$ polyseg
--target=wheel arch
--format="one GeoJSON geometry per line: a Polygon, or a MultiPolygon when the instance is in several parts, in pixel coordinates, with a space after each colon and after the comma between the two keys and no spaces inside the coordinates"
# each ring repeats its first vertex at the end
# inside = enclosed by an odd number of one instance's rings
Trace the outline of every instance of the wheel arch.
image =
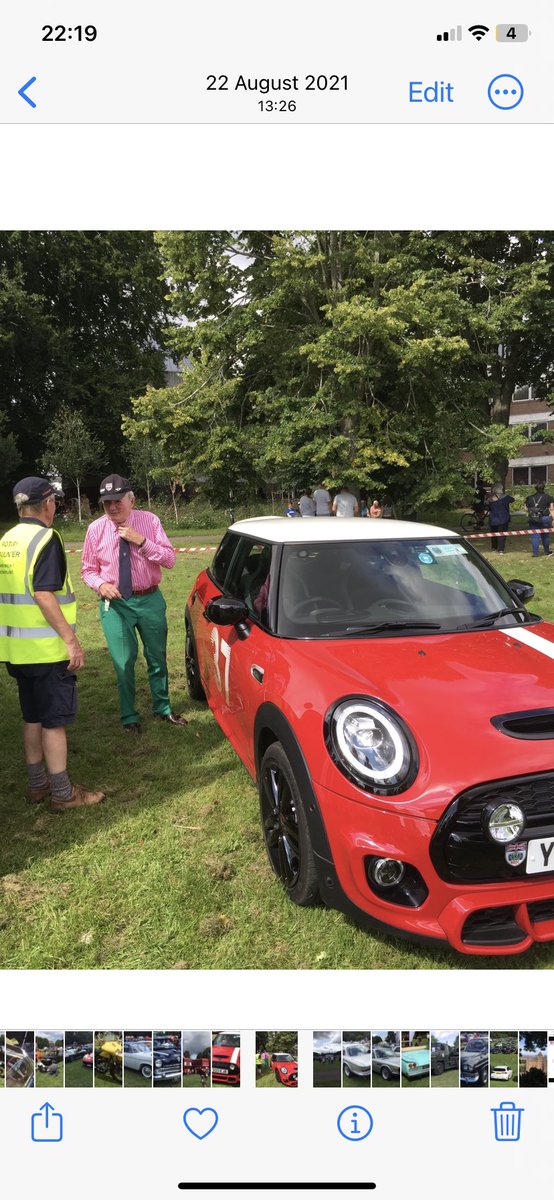
{"type": "Polygon", "coordinates": [[[323,820],[308,767],[304,755],[294,731],[284,714],[272,703],[268,702],[261,705],[256,715],[254,731],[254,744],[256,775],[258,786],[260,782],[261,763],[266,752],[273,743],[280,742],[288,758],[304,800],[305,812],[319,875],[324,865],[330,866],[334,877],[333,860],[323,820]]]}

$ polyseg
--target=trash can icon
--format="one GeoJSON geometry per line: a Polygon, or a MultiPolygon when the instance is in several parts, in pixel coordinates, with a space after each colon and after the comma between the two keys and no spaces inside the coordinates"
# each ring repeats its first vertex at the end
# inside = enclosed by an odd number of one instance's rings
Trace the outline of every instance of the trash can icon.
{"type": "Polygon", "coordinates": [[[521,1132],[521,1116],[524,1109],[518,1108],[514,1102],[510,1101],[506,1101],[501,1103],[497,1108],[491,1108],[494,1116],[495,1136],[495,1140],[505,1142],[514,1142],[519,1141],[521,1132]]]}

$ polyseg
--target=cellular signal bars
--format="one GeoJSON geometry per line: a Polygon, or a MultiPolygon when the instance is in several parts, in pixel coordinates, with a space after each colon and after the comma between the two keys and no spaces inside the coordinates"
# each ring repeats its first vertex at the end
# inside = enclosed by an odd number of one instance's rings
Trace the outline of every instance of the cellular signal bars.
{"type": "Polygon", "coordinates": [[[441,42],[456,41],[462,40],[462,26],[459,25],[454,29],[437,34],[437,41],[441,42]]]}

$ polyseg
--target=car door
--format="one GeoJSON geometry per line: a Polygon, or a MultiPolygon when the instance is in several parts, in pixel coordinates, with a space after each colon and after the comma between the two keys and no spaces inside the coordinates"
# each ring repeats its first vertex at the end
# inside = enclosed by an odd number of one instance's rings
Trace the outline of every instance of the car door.
{"type": "Polygon", "coordinates": [[[210,658],[209,669],[206,661],[203,674],[208,680],[208,699],[223,729],[251,773],[255,773],[253,732],[256,713],[265,696],[267,676],[274,651],[269,618],[272,588],[275,584],[276,547],[269,543],[257,541],[251,537],[240,536],[224,582],[224,594],[245,602],[250,615],[243,628],[203,621],[202,639],[204,643],[203,652],[210,658]]]}

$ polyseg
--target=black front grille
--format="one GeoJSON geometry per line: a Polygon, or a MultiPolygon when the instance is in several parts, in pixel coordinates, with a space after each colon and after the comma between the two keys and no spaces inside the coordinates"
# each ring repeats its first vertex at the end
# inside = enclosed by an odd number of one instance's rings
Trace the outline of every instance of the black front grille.
{"type": "Polygon", "coordinates": [[[529,917],[533,924],[549,921],[554,921],[554,898],[532,902],[527,905],[529,917]]]}
{"type": "Polygon", "coordinates": [[[512,906],[486,908],[476,911],[467,918],[464,924],[461,937],[464,944],[476,946],[508,946],[520,944],[527,936],[515,920],[514,911],[512,906]]]}
{"type": "MultiPolygon", "coordinates": [[[[512,867],[506,860],[506,851],[511,847],[494,844],[483,830],[482,819],[484,810],[508,799],[518,805],[525,814],[526,826],[517,843],[540,837],[554,837],[554,772],[514,777],[477,786],[462,793],[453,801],[439,822],[431,843],[430,852],[433,864],[440,877],[450,882],[480,883],[512,880],[526,876],[526,861],[512,867]]],[[[549,878],[554,874],[554,870],[540,875],[540,879],[549,878]]]]}

